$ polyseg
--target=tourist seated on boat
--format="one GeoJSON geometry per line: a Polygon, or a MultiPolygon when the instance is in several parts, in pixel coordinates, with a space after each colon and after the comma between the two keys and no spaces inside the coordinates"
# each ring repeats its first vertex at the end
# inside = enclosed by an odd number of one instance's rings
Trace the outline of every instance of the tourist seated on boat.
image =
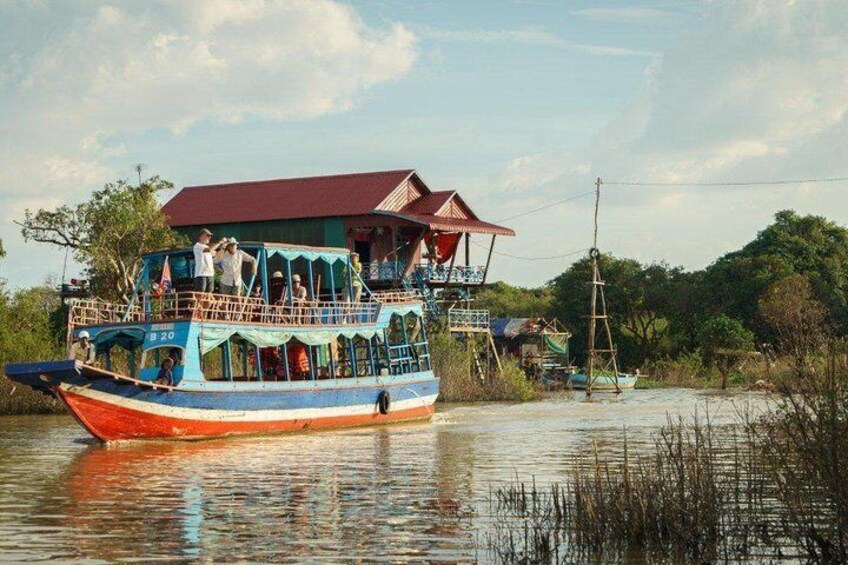
{"type": "Polygon", "coordinates": [[[79,333],[79,339],[71,345],[68,357],[69,360],[73,360],[80,361],[86,364],[90,365],[94,364],[96,357],[96,346],[90,341],[90,333],[84,330],[79,333]]]}
{"type": "Polygon", "coordinates": [[[229,238],[222,251],[220,251],[217,258],[219,266],[222,272],[220,280],[220,293],[225,295],[240,296],[243,284],[242,277],[242,267],[246,263],[251,265],[253,275],[257,275],[258,267],[256,259],[247,253],[238,248],[238,241],[234,238],[229,238]]]}
{"type": "Polygon", "coordinates": [[[295,273],[292,277],[291,299],[292,313],[295,323],[301,323],[305,321],[306,310],[305,305],[308,299],[308,295],[306,287],[301,284],[301,276],[295,273]]]}
{"type": "Polygon", "coordinates": [[[214,291],[214,255],[218,250],[227,240],[223,239],[213,245],[210,245],[212,233],[209,229],[203,228],[198,232],[197,241],[193,248],[195,266],[194,273],[194,291],[210,293],[214,291]]]}
{"type": "Polygon", "coordinates": [[[168,358],[173,361],[173,366],[180,366],[182,354],[180,348],[171,348],[168,354],[168,358]]]}
{"type": "Polygon", "coordinates": [[[165,358],[160,366],[160,369],[156,378],[153,382],[159,384],[170,386],[173,386],[173,376],[172,371],[174,364],[174,360],[170,357],[165,358]]]}
{"type": "Polygon", "coordinates": [[[307,301],[308,295],[306,287],[301,285],[301,279],[300,275],[296,274],[292,276],[292,301],[295,303],[307,301]]]}
{"type": "Polygon", "coordinates": [[[279,305],[285,303],[286,289],[285,277],[281,271],[275,271],[272,275],[269,285],[269,295],[270,303],[279,305]]]}
{"type": "Polygon", "coordinates": [[[298,342],[290,342],[287,348],[288,356],[289,368],[291,376],[293,380],[309,378],[309,357],[307,351],[306,346],[298,342]]]}
{"type": "Polygon", "coordinates": [[[262,292],[262,286],[258,284],[255,284],[250,295],[251,302],[248,308],[247,313],[252,321],[257,322],[263,322],[263,314],[265,309],[264,307],[265,301],[262,292]]]}

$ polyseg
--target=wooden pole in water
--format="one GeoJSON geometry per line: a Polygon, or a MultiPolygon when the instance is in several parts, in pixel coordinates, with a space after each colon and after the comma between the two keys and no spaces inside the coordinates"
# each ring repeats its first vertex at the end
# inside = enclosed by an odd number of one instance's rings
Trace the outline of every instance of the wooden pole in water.
{"type": "Polygon", "coordinates": [[[599,176],[595,183],[595,196],[594,219],[593,244],[589,254],[592,259],[593,278],[591,284],[590,312],[589,321],[588,352],[589,359],[587,375],[586,394],[590,397],[595,378],[595,362],[596,358],[595,341],[597,314],[597,297],[599,278],[598,262],[597,259],[599,253],[597,247],[598,241],[598,222],[600,191],[602,180],[599,176]]]}
{"type": "Polygon", "coordinates": [[[620,393],[619,376],[616,353],[609,324],[603,281],[600,274],[599,263],[600,252],[597,247],[599,204],[602,179],[598,177],[595,184],[595,199],[593,245],[590,251],[592,262],[593,277],[591,283],[591,289],[588,346],[588,354],[589,358],[586,391],[587,396],[591,396],[593,386],[596,379],[596,364],[607,371],[611,366],[613,373],[612,377],[616,393],[620,393]],[[607,344],[606,348],[598,350],[595,344],[598,319],[603,320],[604,332],[607,344]],[[599,352],[609,355],[608,362],[601,364],[597,363],[599,352]],[[599,315],[597,308],[597,301],[600,294],[601,310],[599,315]]]}

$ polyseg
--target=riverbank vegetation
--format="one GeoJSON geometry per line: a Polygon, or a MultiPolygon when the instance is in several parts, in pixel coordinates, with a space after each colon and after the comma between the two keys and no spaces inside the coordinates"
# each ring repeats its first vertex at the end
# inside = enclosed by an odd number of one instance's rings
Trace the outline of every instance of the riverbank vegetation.
{"type": "MultiPolygon", "coordinates": [[[[6,363],[29,361],[36,359],[48,359],[64,357],[63,342],[64,333],[58,296],[54,289],[47,285],[19,290],[12,293],[8,292],[0,280],[0,347],[0,370],[6,363]]],[[[16,386],[0,372],[0,415],[21,414],[54,413],[61,411],[61,406],[55,399],[33,391],[28,387],[16,386]]]]}
{"type": "Polygon", "coordinates": [[[629,452],[625,433],[622,440],[623,457],[611,459],[596,448],[577,460],[565,481],[544,486],[517,480],[494,490],[490,502],[495,519],[487,538],[487,549],[502,563],[550,563],[614,561],[715,563],[737,561],[839,563],[848,561],[848,362],[843,343],[832,346],[825,365],[799,375],[771,407],[762,412],[740,411],[735,425],[715,426],[707,412],[691,421],[672,420],[653,437],[653,448],[637,455],[629,452]]]}
{"type": "MultiPolygon", "coordinates": [[[[666,382],[673,386],[710,383],[747,385],[777,373],[785,374],[785,365],[797,365],[809,352],[819,350],[827,339],[848,337],[848,230],[824,218],[783,211],[747,245],[721,257],[703,270],[689,271],[663,263],[643,264],[631,259],[602,254],[600,267],[606,282],[606,296],[610,309],[611,325],[621,364],[628,372],[638,369],[658,383],[666,382]]],[[[492,317],[556,317],[574,334],[569,345],[578,367],[585,360],[588,282],[592,278],[591,261],[584,257],[541,288],[522,289],[497,282],[478,294],[474,307],[490,309],[492,317]]]]}

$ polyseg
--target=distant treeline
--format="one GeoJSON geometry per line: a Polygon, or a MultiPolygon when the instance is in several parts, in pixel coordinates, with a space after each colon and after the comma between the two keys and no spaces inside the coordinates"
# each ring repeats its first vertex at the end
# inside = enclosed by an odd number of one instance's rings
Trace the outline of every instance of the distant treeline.
{"type": "MultiPolygon", "coordinates": [[[[643,264],[635,260],[604,254],[600,260],[615,340],[623,367],[633,369],[655,359],[699,351],[703,353],[729,348],[775,352],[800,359],[828,338],[842,338],[848,331],[848,230],[820,216],[801,216],[792,211],[780,211],[773,222],[741,249],[724,255],[703,270],[689,271],[663,263],[643,264]]],[[[587,340],[588,282],[592,279],[591,260],[587,257],[571,265],[567,270],[540,288],[526,289],[497,282],[478,293],[474,307],[489,309],[493,317],[556,317],[572,331],[571,349],[580,363],[584,358],[587,340]]]]}

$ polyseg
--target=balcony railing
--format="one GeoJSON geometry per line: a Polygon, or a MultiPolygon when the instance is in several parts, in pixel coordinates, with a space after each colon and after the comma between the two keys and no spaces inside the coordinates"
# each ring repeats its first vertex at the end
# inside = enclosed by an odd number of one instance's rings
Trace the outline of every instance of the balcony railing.
{"type": "Polygon", "coordinates": [[[455,265],[452,267],[447,264],[438,265],[436,264],[421,264],[416,267],[427,282],[434,283],[480,284],[484,283],[486,270],[485,266],[467,266],[455,265]]]}
{"type": "Polygon", "coordinates": [[[242,297],[192,292],[166,294],[160,297],[147,296],[141,305],[132,306],[113,304],[94,299],[77,300],[72,305],[69,317],[70,327],[123,323],[157,322],[182,319],[223,322],[252,325],[330,326],[348,326],[376,323],[379,314],[380,302],[368,301],[355,303],[314,300],[296,301],[290,304],[266,304],[262,298],[242,297]]]}
{"type": "Polygon", "coordinates": [[[363,264],[363,268],[361,276],[365,281],[393,281],[401,279],[403,275],[403,267],[399,261],[385,261],[383,262],[376,261],[363,264]]]}
{"type": "MultiPolygon", "coordinates": [[[[448,264],[439,265],[426,263],[416,265],[416,269],[422,276],[425,282],[432,283],[481,284],[485,281],[486,268],[482,266],[466,266],[456,265],[451,268],[448,264]]],[[[399,261],[380,262],[376,261],[364,264],[361,276],[366,281],[399,281],[404,277],[403,266],[399,261]]]]}
{"type": "Polygon", "coordinates": [[[490,316],[488,310],[477,310],[461,309],[453,308],[448,313],[448,318],[449,330],[454,331],[489,331],[489,326],[490,316]]]}

